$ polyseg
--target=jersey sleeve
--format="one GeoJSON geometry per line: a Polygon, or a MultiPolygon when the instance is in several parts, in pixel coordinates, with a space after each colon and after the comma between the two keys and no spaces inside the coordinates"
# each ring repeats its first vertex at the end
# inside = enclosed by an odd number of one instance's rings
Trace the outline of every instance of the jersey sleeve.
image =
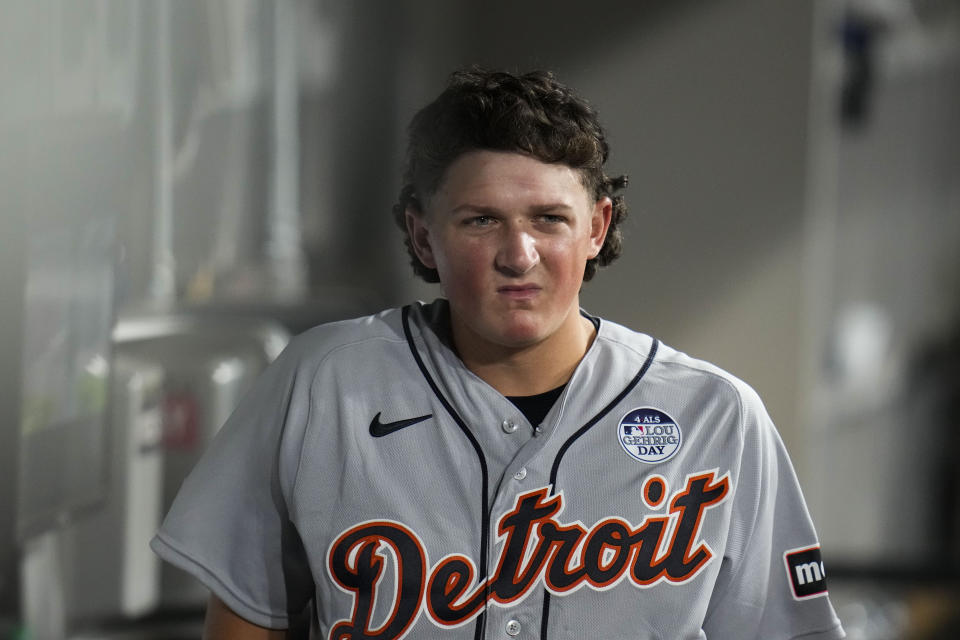
{"type": "Polygon", "coordinates": [[[313,596],[313,584],[303,546],[286,510],[295,480],[300,447],[309,415],[310,401],[310,376],[298,371],[299,367],[292,345],[266,369],[218,433],[182,485],[151,546],[160,557],[196,577],[240,617],[266,628],[287,628],[291,618],[301,612],[313,596]]]}
{"type": "Polygon", "coordinates": [[[794,470],[782,441],[760,400],[750,388],[743,392],[743,446],[739,476],[736,480],[732,520],[726,548],[704,626],[707,637],[713,640],[832,640],[846,637],[827,596],[825,575],[818,540],[794,470]]]}

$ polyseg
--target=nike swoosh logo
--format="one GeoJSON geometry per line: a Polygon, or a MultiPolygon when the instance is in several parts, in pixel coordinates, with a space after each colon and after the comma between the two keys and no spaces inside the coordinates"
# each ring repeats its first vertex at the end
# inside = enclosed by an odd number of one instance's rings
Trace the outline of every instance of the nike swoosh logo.
{"type": "Polygon", "coordinates": [[[433,414],[429,414],[419,417],[386,423],[382,423],[380,420],[381,413],[378,413],[373,419],[370,424],[369,429],[371,436],[376,437],[382,437],[388,435],[406,427],[413,425],[431,418],[433,414]]]}

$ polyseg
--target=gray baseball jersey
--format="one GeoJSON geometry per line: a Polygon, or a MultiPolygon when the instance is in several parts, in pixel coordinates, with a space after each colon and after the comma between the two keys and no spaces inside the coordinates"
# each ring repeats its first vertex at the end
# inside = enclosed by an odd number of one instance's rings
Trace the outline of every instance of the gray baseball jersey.
{"type": "Polygon", "coordinates": [[[240,405],[183,486],[152,546],[162,557],[197,576],[236,613],[261,626],[279,628],[313,600],[315,627],[329,640],[422,638],[631,639],[832,639],[845,637],[828,598],[817,538],[784,447],[754,390],[731,375],[612,322],[600,320],[597,336],[563,392],[540,425],[531,425],[510,401],[464,367],[444,336],[445,300],[321,326],[296,337],[240,405]]]}

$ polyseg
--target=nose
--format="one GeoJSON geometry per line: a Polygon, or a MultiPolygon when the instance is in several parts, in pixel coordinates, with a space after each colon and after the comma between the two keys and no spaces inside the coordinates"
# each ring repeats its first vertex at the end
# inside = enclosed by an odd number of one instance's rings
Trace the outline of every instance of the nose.
{"type": "Polygon", "coordinates": [[[528,272],[539,263],[540,257],[537,251],[535,238],[527,230],[514,228],[505,230],[501,246],[497,256],[497,268],[511,275],[522,275],[528,272]]]}

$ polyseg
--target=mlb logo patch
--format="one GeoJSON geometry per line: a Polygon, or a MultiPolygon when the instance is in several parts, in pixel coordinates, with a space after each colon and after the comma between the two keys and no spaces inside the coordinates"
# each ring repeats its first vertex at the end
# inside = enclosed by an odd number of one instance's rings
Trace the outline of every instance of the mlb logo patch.
{"type": "Polygon", "coordinates": [[[633,458],[639,461],[650,464],[663,462],[674,456],[680,449],[682,442],[682,434],[679,424],[663,411],[649,407],[634,408],[620,419],[618,426],[618,439],[623,450],[633,458]]]}
{"type": "Polygon", "coordinates": [[[789,580],[792,588],[793,596],[796,600],[802,600],[827,595],[826,576],[819,546],[814,546],[790,550],[784,553],[784,559],[789,580]]]}

